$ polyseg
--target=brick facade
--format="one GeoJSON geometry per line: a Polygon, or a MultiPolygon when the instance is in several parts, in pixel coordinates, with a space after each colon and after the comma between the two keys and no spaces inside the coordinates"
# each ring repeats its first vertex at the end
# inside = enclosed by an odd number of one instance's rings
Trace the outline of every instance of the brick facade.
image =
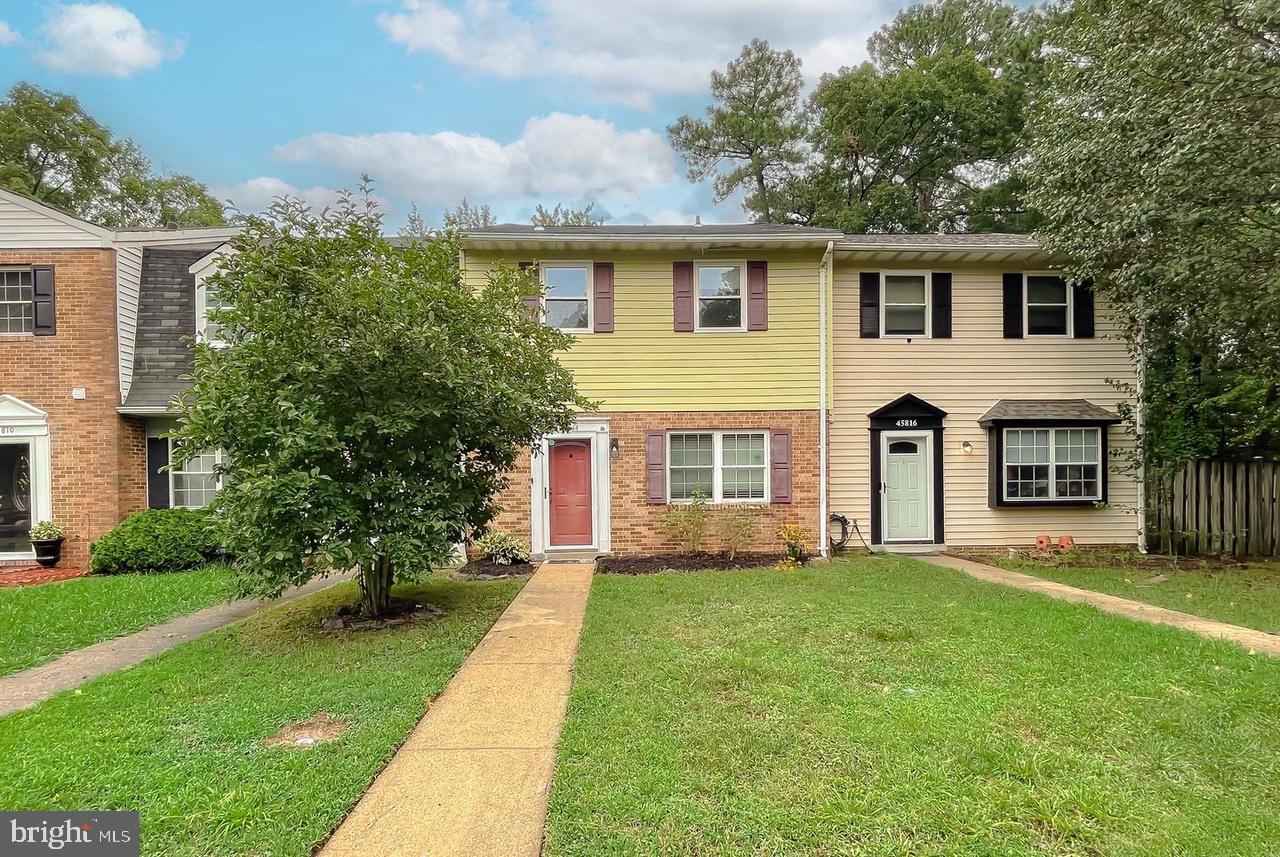
{"type": "MultiPolygon", "coordinates": [[[[826,528],[819,528],[819,420],[817,410],[787,411],[675,412],[616,412],[599,414],[609,420],[609,437],[619,444],[619,458],[610,461],[610,483],[612,554],[659,553],[677,550],[676,544],[659,531],[659,520],[670,507],[645,502],[645,432],[656,430],[710,430],[791,429],[793,502],[761,507],[755,535],[747,550],[782,551],[776,532],[783,523],[795,523],[810,535],[810,550],[816,550],[826,528]]],[[[510,487],[498,497],[502,510],[493,527],[520,537],[528,544],[530,535],[531,476],[528,455],[523,456],[512,475],[510,487]]],[[[720,547],[714,523],[718,509],[714,507],[707,548],[714,550],[720,547]]]]}
{"type": "Polygon", "coordinates": [[[56,336],[0,335],[0,390],[48,412],[52,463],[51,486],[54,519],[68,530],[62,563],[81,567],[88,562],[88,542],[110,529],[125,515],[142,506],[145,465],[141,424],[133,425],[115,413],[120,403],[116,319],[116,254],[111,249],[0,251],[0,265],[53,265],[55,269],[56,336]],[[72,388],[85,387],[86,399],[73,401],[72,388]]]}

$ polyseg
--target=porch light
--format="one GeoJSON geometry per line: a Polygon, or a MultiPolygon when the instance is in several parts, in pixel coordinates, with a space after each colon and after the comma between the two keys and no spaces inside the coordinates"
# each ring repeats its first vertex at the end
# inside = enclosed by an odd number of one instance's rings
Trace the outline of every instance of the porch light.
{"type": "Polygon", "coordinates": [[[965,454],[971,454],[974,450],[974,446],[972,442],[968,441],[964,441],[961,445],[961,451],[965,454]]]}
{"type": "Polygon", "coordinates": [[[620,444],[618,438],[613,438],[610,440],[609,451],[609,456],[611,460],[615,460],[619,458],[620,454],[620,444]]]}

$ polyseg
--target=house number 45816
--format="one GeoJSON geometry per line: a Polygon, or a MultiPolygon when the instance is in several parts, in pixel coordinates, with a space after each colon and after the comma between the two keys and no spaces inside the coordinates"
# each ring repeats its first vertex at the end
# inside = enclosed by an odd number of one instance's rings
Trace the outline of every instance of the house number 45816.
{"type": "Polygon", "coordinates": [[[898,419],[895,424],[898,428],[908,428],[915,427],[919,424],[917,419],[898,419]]]}

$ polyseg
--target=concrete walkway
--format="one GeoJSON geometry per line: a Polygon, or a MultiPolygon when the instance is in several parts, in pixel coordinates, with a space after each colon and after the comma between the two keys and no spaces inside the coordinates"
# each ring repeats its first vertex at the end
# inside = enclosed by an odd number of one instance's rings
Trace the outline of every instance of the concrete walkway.
{"type": "Polygon", "coordinates": [[[1090,590],[1083,589],[969,560],[945,555],[927,555],[916,558],[941,566],[961,571],[976,579],[1038,593],[1064,601],[1088,604],[1104,612],[1143,622],[1170,626],[1189,631],[1209,639],[1227,640],[1243,647],[1253,653],[1261,653],[1280,658],[1280,636],[1090,590]]]}
{"type": "Polygon", "coordinates": [[[321,857],[429,855],[480,857],[539,857],[549,791],[593,569],[591,564],[544,563],[475,649],[359,803],[321,851],[321,857]]]}
{"type": "Polygon", "coordinates": [[[96,677],[129,667],[200,635],[233,623],[261,609],[285,603],[308,595],[351,577],[350,572],[313,580],[302,586],[292,588],[275,600],[245,599],[203,609],[142,630],[133,634],[108,640],[70,652],[50,662],[0,678],[0,716],[32,706],[60,692],[74,688],[96,677]]]}

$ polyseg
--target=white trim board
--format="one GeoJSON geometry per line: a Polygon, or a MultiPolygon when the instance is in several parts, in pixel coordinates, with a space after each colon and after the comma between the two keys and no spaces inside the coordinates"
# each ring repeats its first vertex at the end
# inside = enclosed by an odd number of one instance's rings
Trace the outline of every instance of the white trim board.
{"type": "Polygon", "coordinates": [[[540,555],[588,550],[604,553],[611,551],[610,470],[609,448],[610,444],[609,419],[597,417],[579,417],[571,431],[550,435],[541,439],[532,449],[530,459],[531,483],[530,528],[532,553],[540,555]],[[591,440],[593,525],[594,545],[549,547],[549,517],[550,507],[548,491],[548,440],[587,439],[591,440]]]}

